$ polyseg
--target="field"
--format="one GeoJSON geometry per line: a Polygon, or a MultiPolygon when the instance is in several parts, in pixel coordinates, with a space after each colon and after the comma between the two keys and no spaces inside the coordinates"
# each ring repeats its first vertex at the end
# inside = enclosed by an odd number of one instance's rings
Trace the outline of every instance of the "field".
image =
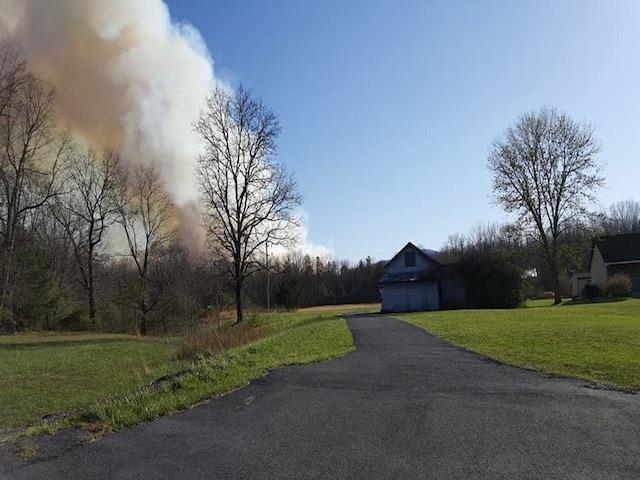
{"type": "Polygon", "coordinates": [[[193,361],[176,361],[173,356],[181,339],[86,333],[71,334],[33,333],[0,337],[0,429],[29,424],[48,414],[73,411],[77,414],[64,421],[73,423],[91,421],[97,429],[109,430],[151,419],[192,405],[204,399],[224,393],[266,373],[268,369],[283,365],[321,361],[347,353],[353,349],[351,334],[342,315],[353,312],[377,311],[378,305],[351,305],[290,313],[272,313],[248,317],[247,325],[265,327],[265,337],[214,356],[193,361]],[[181,371],[187,373],[158,387],[149,386],[154,379],[181,371]]]}
{"type": "Polygon", "coordinates": [[[68,410],[87,404],[107,395],[125,391],[137,387],[171,371],[174,367],[171,362],[173,347],[169,341],[153,339],[142,340],[132,336],[97,334],[28,334],[0,337],[0,405],[0,428],[26,422],[46,414],[68,410]]]}
{"type": "Polygon", "coordinates": [[[421,327],[456,345],[508,364],[564,376],[574,377],[625,389],[640,390],[640,299],[628,299],[616,302],[552,306],[548,300],[530,302],[526,308],[510,310],[464,310],[402,314],[396,317],[421,327]]]}

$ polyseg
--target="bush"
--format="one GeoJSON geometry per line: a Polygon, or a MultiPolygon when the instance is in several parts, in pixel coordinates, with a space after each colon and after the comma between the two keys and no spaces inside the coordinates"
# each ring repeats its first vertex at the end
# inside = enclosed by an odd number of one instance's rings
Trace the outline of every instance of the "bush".
{"type": "Polygon", "coordinates": [[[277,304],[283,307],[288,311],[294,310],[300,307],[302,303],[304,294],[304,286],[302,274],[296,269],[296,266],[286,262],[280,274],[281,278],[274,299],[277,304]]]}
{"type": "Polygon", "coordinates": [[[183,340],[176,351],[175,358],[179,360],[193,360],[202,357],[206,357],[213,356],[233,348],[248,344],[266,336],[268,333],[268,328],[260,325],[252,325],[246,321],[232,326],[220,326],[206,325],[185,336],[183,340]]]}
{"type": "Polygon", "coordinates": [[[602,296],[602,292],[600,288],[597,284],[593,284],[589,283],[583,287],[581,294],[582,297],[588,299],[593,299],[602,296]]]}
{"type": "Polygon", "coordinates": [[[615,274],[608,278],[607,287],[607,293],[614,297],[623,297],[627,296],[631,293],[632,289],[632,283],[631,279],[628,275],[624,274],[615,274]]]}
{"type": "Polygon", "coordinates": [[[58,329],[68,331],[82,331],[91,330],[91,323],[88,314],[80,309],[76,309],[66,316],[60,319],[58,323],[58,329]]]}
{"type": "Polygon", "coordinates": [[[522,270],[498,255],[484,258],[468,257],[462,263],[470,306],[477,308],[516,308],[523,304],[525,293],[525,282],[522,270]]]}

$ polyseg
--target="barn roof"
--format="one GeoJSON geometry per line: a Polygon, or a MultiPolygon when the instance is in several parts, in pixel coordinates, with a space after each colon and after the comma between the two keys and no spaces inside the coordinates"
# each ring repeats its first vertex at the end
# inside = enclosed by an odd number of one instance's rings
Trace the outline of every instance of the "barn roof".
{"type": "Polygon", "coordinates": [[[429,249],[419,248],[412,243],[413,242],[408,242],[405,246],[396,253],[390,260],[386,262],[385,267],[386,268],[408,247],[412,248],[430,259],[438,264],[443,265],[451,265],[457,263],[459,263],[460,259],[454,255],[429,249]]]}
{"type": "Polygon", "coordinates": [[[640,233],[633,233],[631,234],[625,234],[606,236],[595,239],[594,242],[601,254],[605,263],[610,263],[634,261],[640,261],[640,233]]]}
{"type": "Polygon", "coordinates": [[[428,256],[425,252],[426,251],[415,246],[412,242],[409,242],[401,249],[386,263],[384,268],[386,269],[403,251],[409,247],[414,249],[418,251],[418,252],[428,256]]]}

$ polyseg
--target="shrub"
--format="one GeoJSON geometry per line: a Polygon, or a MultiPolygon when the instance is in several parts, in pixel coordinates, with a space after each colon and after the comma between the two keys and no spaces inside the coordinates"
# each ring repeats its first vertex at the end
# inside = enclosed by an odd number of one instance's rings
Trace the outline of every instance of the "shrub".
{"type": "Polygon", "coordinates": [[[280,281],[274,299],[277,304],[283,307],[288,311],[294,310],[300,307],[302,303],[304,292],[304,286],[301,274],[293,269],[285,265],[285,267],[282,272],[280,281]]]}
{"type": "Polygon", "coordinates": [[[593,284],[589,283],[583,287],[581,294],[582,297],[588,299],[593,299],[602,296],[602,292],[600,288],[597,284],[593,284]]]}
{"type": "Polygon", "coordinates": [[[92,325],[90,320],[88,314],[82,310],[76,309],[64,317],[59,320],[58,325],[58,329],[68,331],[82,331],[91,330],[92,325]]]}
{"type": "Polygon", "coordinates": [[[615,274],[608,278],[607,287],[607,293],[614,297],[623,297],[627,296],[631,293],[632,287],[632,283],[631,279],[628,275],[624,274],[615,274]]]}
{"type": "Polygon", "coordinates": [[[483,257],[467,257],[462,264],[470,306],[477,308],[515,308],[521,306],[524,300],[525,292],[525,282],[522,270],[499,256],[483,257]]]}

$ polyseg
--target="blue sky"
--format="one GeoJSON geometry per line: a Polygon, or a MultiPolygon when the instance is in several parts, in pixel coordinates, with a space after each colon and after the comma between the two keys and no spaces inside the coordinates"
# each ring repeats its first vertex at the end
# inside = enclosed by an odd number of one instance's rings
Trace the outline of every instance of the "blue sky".
{"type": "Polygon", "coordinates": [[[640,2],[606,1],[347,1],[250,1],[170,0],[168,4],[174,20],[189,22],[200,31],[214,59],[216,75],[228,82],[245,84],[279,114],[283,129],[279,144],[280,160],[297,176],[307,215],[308,242],[328,246],[335,256],[354,260],[369,255],[379,259],[389,258],[408,240],[438,249],[451,233],[468,231],[474,224],[507,219],[501,210],[490,202],[490,178],[485,162],[490,142],[523,112],[553,105],[580,120],[591,121],[602,144],[601,160],[606,163],[607,186],[600,194],[601,207],[626,197],[640,200],[640,106],[638,53],[640,49],[640,2]]]}

